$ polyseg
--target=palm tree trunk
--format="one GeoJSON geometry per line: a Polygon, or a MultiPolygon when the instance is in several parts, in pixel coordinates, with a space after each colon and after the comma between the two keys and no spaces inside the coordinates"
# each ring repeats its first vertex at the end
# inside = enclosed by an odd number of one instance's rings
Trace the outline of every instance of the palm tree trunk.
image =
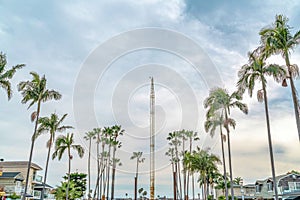
{"type": "Polygon", "coordinates": [[[116,163],[115,158],[116,148],[114,145],[113,150],[112,165],[112,176],[111,191],[111,200],[115,199],[114,198],[114,193],[115,179],[116,163]]]}
{"type": "MultiPolygon", "coordinates": [[[[185,198],[187,198],[186,187],[186,169],[184,165],[184,164],[182,164],[183,168],[183,191],[184,195],[182,196],[184,196],[184,200],[188,200],[185,198]]],[[[184,136],[183,134],[182,141],[182,156],[184,156],[185,150],[185,143],[184,136]]],[[[183,159],[182,162],[183,163],[183,159]]]]}
{"type": "Polygon", "coordinates": [[[92,198],[91,197],[90,192],[90,164],[91,150],[91,139],[92,139],[90,136],[89,141],[89,148],[88,163],[88,199],[92,198]]]}
{"type": "Polygon", "coordinates": [[[194,173],[192,173],[192,190],[193,196],[193,200],[195,200],[195,184],[194,173]]]}
{"type": "Polygon", "coordinates": [[[69,191],[70,179],[71,164],[71,159],[70,146],[68,149],[69,162],[68,171],[68,180],[67,185],[66,196],[66,200],[68,200],[69,191]]]}
{"type": "Polygon", "coordinates": [[[181,183],[180,168],[179,159],[178,152],[177,147],[175,151],[176,151],[176,157],[177,161],[176,162],[177,170],[176,172],[179,184],[179,192],[180,190],[179,195],[180,199],[182,199],[182,187],[181,183]]]}
{"type": "Polygon", "coordinates": [[[98,134],[97,132],[97,181],[96,183],[98,187],[97,186],[97,191],[95,188],[95,192],[97,192],[98,196],[100,192],[99,181],[100,171],[100,167],[99,152],[100,136],[99,132],[98,134]]]}
{"type": "MultiPolygon", "coordinates": [[[[228,150],[229,168],[230,178],[230,183],[231,195],[231,199],[234,200],[234,196],[233,183],[232,168],[231,159],[231,151],[230,138],[230,134],[228,124],[225,126],[227,126],[226,128],[227,132],[228,150]]],[[[228,121],[228,116],[226,108],[225,111],[225,120],[228,121]]]]}
{"type": "Polygon", "coordinates": [[[271,164],[272,175],[274,191],[275,195],[275,200],[278,200],[277,184],[276,181],[275,171],[274,160],[273,153],[272,142],[270,128],[269,116],[268,107],[267,95],[265,85],[262,81],[263,92],[264,94],[264,98],[265,112],[267,125],[268,139],[269,149],[271,164]]]}
{"type": "Polygon", "coordinates": [[[111,190],[111,200],[114,200],[114,193],[115,179],[115,173],[116,169],[113,165],[112,173],[112,177],[111,190]]]}
{"type": "Polygon", "coordinates": [[[45,199],[44,198],[45,186],[47,178],[48,167],[50,155],[51,148],[52,146],[53,135],[54,134],[50,133],[50,137],[48,151],[46,163],[44,178],[43,184],[43,188],[41,192],[41,200],[45,199]]]}
{"type": "Polygon", "coordinates": [[[297,92],[295,87],[292,75],[290,67],[290,63],[288,55],[288,52],[285,52],[285,61],[288,69],[289,77],[291,88],[293,102],[294,106],[294,110],[295,114],[297,128],[298,132],[298,137],[300,142],[300,121],[299,108],[299,104],[297,96],[297,92]]]}
{"type": "Polygon", "coordinates": [[[108,195],[109,197],[109,192],[110,178],[110,155],[111,149],[110,151],[111,147],[110,145],[109,150],[109,151],[107,166],[106,165],[107,169],[107,172],[106,177],[107,175],[106,180],[107,178],[106,183],[107,194],[106,199],[109,200],[108,195]]]}
{"type": "Polygon", "coordinates": [[[225,194],[226,200],[228,200],[228,194],[227,181],[226,168],[225,157],[224,150],[223,137],[222,130],[222,126],[220,126],[220,132],[221,144],[222,152],[223,168],[224,173],[223,175],[225,187],[225,194]]]}
{"type": "Polygon", "coordinates": [[[29,176],[31,165],[32,158],[34,146],[36,132],[37,130],[38,122],[40,111],[41,101],[38,101],[37,110],[37,114],[35,124],[34,131],[31,141],[31,146],[29,159],[27,169],[26,179],[24,192],[23,197],[22,199],[25,200],[26,198],[27,190],[28,188],[29,176]]]}

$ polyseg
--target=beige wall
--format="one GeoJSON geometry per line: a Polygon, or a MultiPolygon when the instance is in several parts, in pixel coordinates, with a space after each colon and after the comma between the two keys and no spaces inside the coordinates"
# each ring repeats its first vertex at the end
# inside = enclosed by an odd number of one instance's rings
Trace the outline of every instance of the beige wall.
{"type": "MultiPolygon", "coordinates": [[[[24,178],[23,185],[25,185],[26,178],[27,174],[27,166],[25,167],[3,167],[3,172],[21,172],[21,173],[24,178]]],[[[33,179],[33,175],[36,170],[32,168],[30,170],[29,176],[28,193],[31,193],[32,191],[32,185],[33,179]]]]}

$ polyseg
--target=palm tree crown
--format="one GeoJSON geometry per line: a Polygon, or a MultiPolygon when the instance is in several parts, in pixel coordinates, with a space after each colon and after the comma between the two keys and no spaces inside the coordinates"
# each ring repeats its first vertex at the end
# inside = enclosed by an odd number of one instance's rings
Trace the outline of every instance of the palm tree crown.
{"type": "Polygon", "coordinates": [[[287,75],[284,80],[283,86],[287,86],[286,79],[289,79],[294,107],[295,116],[298,133],[299,140],[300,142],[300,122],[299,105],[299,101],[297,95],[297,91],[293,79],[299,75],[299,67],[295,64],[291,64],[289,56],[292,50],[299,44],[300,40],[300,31],[297,31],[293,36],[290,31],[291,27],[287,23],[289,19],[282,15],[277,15],[275,19],[275,23],[273,23],[271,27],[264,28],[260,31],[262,47],[263,49],[263,53],[268,57],[274,54],[281,54],[286,63],[287,71],[287,75]]]}
{"type": "Polygon", "coordinates": [[[6,55],[1,52],[0,53],[0,87],[1,87],[5,90],[7,94],[8,100],[10,100],[12,95],[11,84],[9,80],[12,79],[12,78],[17,70],[25,66],[24,64],[21,64],[14,66],[10,69],[9,70],[5,70],[6,64],[7,64],[6,55]]]}
{"type": "Polygon", "coordinates": [[[35,103],[44,102],[45,102],[52,99],[58,100],[61,98],[61,94],[58,92],[54,90],[49,90],[46,88],[46,84],[47,80],[46,81],[45,75],[41,77],[35,72],[30,72],[30,75],[31,73],[33,79],[30,81],[23,81],[18,84],[18,90],[22,92],[20,93],[24,96],[21,102],[25,104],[30,101],[28,108],[32,107],[35,103]]]}

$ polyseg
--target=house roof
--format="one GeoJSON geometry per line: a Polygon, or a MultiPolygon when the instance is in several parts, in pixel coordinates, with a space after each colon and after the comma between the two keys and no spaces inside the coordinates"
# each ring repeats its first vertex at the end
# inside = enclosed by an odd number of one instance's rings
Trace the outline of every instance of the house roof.
{"type": "Polygon", "coordinates": [[[23,181],[24,179],[20,172],[3,172],[1,177],[0,175],[0,179],[5,179],[14,178],[12,179],[23,181]]]}
{"type": "Polygon", "coordinates": [[[242,187],[246,188],[255,188],[255,184],[247,184],[242,187]]]}
{"type": "MultiPolygon", "coordinates": [[[[26,167],[26,169],[28,165],[28,161],[1,161],[0,163],[0,167],[5,168],[15,168],[26,167]]],[[[32,168],[36,170],[42,170],[42,168],[38,165],[32,162],[31,164],[31,168],[32,168]]]]}
{"type": "Polygon", "coordinates": [[[3,172],[1,177],[0,175],[0,178],[14,178],[19,174],[21,173],[19,172],[3,172]]]}
{"type": "MultiPolygon", "coordinates": [[[[42,183],[38,183],[34,185],[34,188],[37,189],[42,189],[44,184],[42,183]]],[[[45,184],[45,188],[49,188],[52,189],[53,187],[47,184],[45,184]]]]}

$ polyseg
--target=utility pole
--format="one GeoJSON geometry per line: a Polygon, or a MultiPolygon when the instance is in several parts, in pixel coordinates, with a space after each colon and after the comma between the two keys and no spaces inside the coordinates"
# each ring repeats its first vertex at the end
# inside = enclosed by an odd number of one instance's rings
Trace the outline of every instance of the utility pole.
{"type": "Polygon", "coordinates": [[[154,153],[155,145],[155,95],[154,88],[153,77],[150,77],[151,81],[150,101],[150,200],[154,200],[155,198],[155,157],[155,151],[154,153]]]}

